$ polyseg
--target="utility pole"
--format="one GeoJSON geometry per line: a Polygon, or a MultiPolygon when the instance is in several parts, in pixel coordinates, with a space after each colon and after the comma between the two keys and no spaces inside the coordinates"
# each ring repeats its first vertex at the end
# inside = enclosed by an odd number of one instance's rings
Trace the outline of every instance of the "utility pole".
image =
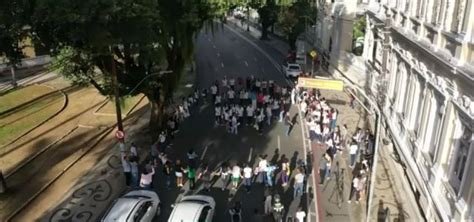
{"type": "Polygon", "coordinates": [[[250,31],[249,25],[250,23],[250,9],[249,4],[250,4],[248,1],[247,6],[247,31],[250,31]]]}
{"type": "Polygon", "coordinates": [[[120,101],[120,95],[118,82],[116,70],[116,67],[113,55],[112,53],[111,58],[111,66],[112,83],[114,90],[114,97],[116,109],[117,126],[118,130],[123,132],[123,126],[121,110],[120,101]]]}
{"type": "Polygon", "coordinates": [[[15,67],[13,63],[10,68],[11,72],[11,74],[12,78],[11,83],[14,88],[17,87],[17,82],[16,80],[15,67]]]}

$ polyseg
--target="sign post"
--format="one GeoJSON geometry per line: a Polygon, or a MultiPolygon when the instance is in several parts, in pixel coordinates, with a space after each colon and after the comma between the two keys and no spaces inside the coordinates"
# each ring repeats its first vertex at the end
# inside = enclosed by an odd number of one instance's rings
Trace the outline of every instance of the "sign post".
{"type": "Polygon", "coordinates": [[[123,131],[119,130],[117,132],[116,130],[115,136],[119,141],[123,140],[125,137],[125,133],[123,131]]]}
{"type": "Polygon", "coordinates": [[[310,52],[310,56],[312,57],[312,75],[314,75],[314,64],[318,54],[317,53],[314,49],[310,52]]]}

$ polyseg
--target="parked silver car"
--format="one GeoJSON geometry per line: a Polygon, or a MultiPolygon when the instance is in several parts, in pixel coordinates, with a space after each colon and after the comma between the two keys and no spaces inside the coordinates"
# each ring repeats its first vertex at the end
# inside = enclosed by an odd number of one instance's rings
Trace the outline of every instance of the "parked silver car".
{"type": "Polygon", "coordinates": [[[141,190],[135,190],[126,194],[115,201],[103,217],[101,221],[106,222],[114,222],[118,221],[123,222],[133,222],[137,221],[144,222],[151,222],[155,216],[159,215],[160,211],[160,201],[158,196],[155,191],[141,190]]]}

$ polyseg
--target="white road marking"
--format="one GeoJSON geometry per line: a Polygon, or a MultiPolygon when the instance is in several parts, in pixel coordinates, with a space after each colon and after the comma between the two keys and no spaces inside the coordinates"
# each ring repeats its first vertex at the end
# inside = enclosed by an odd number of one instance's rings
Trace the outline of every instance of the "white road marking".
{"type": "Polygon", "coordinates": [[[224,65],[222,61],[221,63],[221,67],[224,68],[224,65]]]}
{"type": "Polygon", "coordinates": [[[247,62],[248,61],[244,61],[244,62],[247,67],[249,66],[247,62]]]}
{"type": "Polygon", "coordinates": [[[220,57],[220,53],[216,53],[216,56],[219,57],[220,57]]]}
{"type": "Polygon", "coordinates": [[[213,45],[213,48],[216,49],[216,47],[217,46],[213,45]]]}
{"type": "Polygon", "coordinates": [[[210,145],[206,145],[204,150],[201,156],[201,162],[203,160],[206,154],[207,150],[209,146],[210,145]]]}
{"type": "Polygon", "coordinates": [[[253,146],[252,148],[251,146],[250,151],[248,158],[248,162],[250,163],[252,156],[253,150],[253,146]]]}

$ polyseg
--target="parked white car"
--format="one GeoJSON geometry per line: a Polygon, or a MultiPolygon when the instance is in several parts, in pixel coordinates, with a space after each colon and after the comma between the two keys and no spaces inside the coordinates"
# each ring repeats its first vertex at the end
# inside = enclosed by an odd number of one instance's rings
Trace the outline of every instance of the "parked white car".
{"type": "Polygon", "coordinates": [[[282,66],[283,72],[284,72],[286,77],[293,77],[297,78],[303,72],[301,66],[299,64],[291,63],[287,63],[283,65],[282,66]]]}
{"type": "Polygon", "coordinates": [[[141,190],[135,190],[126,194],[115,201],[103,217],[101,221],[106,222],[133,222],[137,221],[144,222],[151,222],[155,216],[159,215],[160,211],[160,201],[158,196],[155,191],[141,190]]]}
{"type": "Polygon", "coordinates": [[[181,199],[181,201],[173,206],[173,210],[167,222],[211,222],[214,215],[215,207],[215,202],[213,198],[209,196],[201,195],[192,195],[190,196],[186,196],[181,199]]]}

